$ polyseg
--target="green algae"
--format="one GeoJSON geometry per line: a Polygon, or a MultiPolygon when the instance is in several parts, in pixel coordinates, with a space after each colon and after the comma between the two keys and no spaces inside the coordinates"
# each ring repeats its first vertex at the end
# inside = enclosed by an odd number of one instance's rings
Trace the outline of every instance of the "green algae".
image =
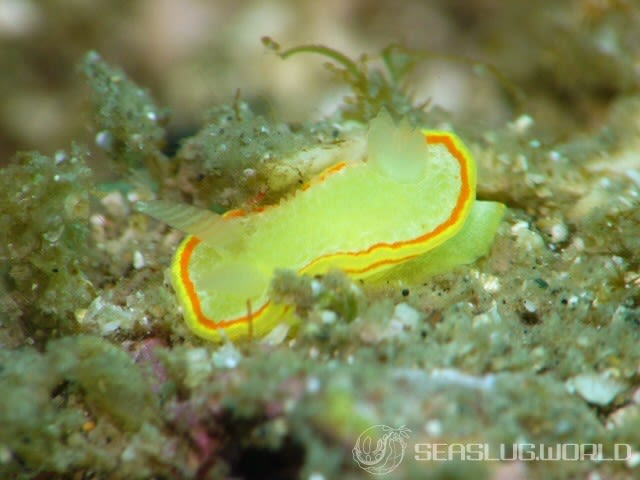
{"type": "Polygon", "coordinates": [[[13,351],[0,351],[0,389],[3,393],[0,415],[0,446],[7,454],[0,469],[5,474],[24,474],[26,478],[41,472],[62,472],[79,468],[95,468],[107,471],[116,468],[113,452],[102,452],[98,441],[88,441],[91,428],[85,423],[95,418],[101,429],[109,430],[108,424],[112,423],[114,432],[137,432],[147,423],[156,423],[157,404],[145,379],[128,354],[119,348],[97,337],[79,336],[50,341],[44,354],[27,347],[13,351]]]}
{"type": "Polygon", "coordinates": [[[166,136],[164,125],[168,119],[168,110],[157,107],[146,90],[139,87],[126,76],[120,69],[113,67],[103,60],[96,51],[88,52],[79,68],[85,76],[92,92],[93,120],[96,131],[96,143],[104,150],[115,165],[120,165],[122,174],[145,165],[152,174],[160,175],[164,171],[163,164],[166,159],[162,152],[166,136]]]}
{"type": "Polygon", "coordinates": [[[207,207],[215,207],[222,211],[257,198],[259,203],[272,203],[306,180],[306,176],[294,166],[287,165],[284,160],[306,147],[320,143],[324,137],[333,140],[328,123],[321,122],[316,125],[302,125],[294,127],[284,122],[253,112],[247,103],[237,98],[232,105],[225,105],[212,109],[206,114],[203,128],[196,134],[184,140],[174,159],[178,163],[177,182],[184,195],[194,202],[207,207]]]}
{"type": "Polygon", "coordinates": [[[153,422],[156,410],[155,401],[140,369],[136,368],[130,356],[122,350],[99,338],[87,336],[79,336],[60,339],[47,345],[47,357],[61,374],[64,379],[78,386],[90,408],[105,413],[119,426],[127,430],[137,431],[144,422],[153,422]]]}
{"type": "Polygon", "coordinates": [[[346,98],[341,113],[344,119],[356,120],[365,123],[374,118],[384,106],[394,117],[407,118],[414,122],[416,114],[422,112],[427,103],[417,106],[407,91],[405,81],[419,60],[419,56],[404,49],[398,45],[391,45],[382,50],[379,55],[383,62],[384,69],[370,69],[369,64],[371,59],[363,54],[356,62],[337,50],[321,45],[303,45],[283,50],[278,43],[269,37],[263,37],[262,41],[265,46],[276,53],[283,59],[303,53],[320,54],[333,62],[325,64],[333,73],[337,79],[350,87],[352,95],[346,98]]]}
{"type": "Polygon", "coordinates": [[[89,192],[92,187],[92,174],[86,163],[87,150],[74,145],[69,153],[61,151],[51,158],[34,152],[19,154],[13,164],[5,168],[0,179],[0,257],[3,261],[2,275],[5,288],[3,305],[11,310],[2,312],[6,315],[3,327],[41,340],[51,335],[61,335],[77,331],[76,310],[89,304],[94,292],[86,273],[91,255],[88,224],[89,210],[89,192]]]}

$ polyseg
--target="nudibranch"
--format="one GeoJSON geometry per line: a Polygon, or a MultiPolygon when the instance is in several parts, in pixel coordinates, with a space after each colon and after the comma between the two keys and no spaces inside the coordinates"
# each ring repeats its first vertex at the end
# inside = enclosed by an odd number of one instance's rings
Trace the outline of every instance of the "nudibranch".
{"type": "MultiPolygon", "coordinates": [[[[412,129],[405,120],[396,126],[387,113],[383,112],[371,122],[368,133],[366,157],[353,162],[345,159],[330,166],[278,204],[253,211],[233,210],[221,215],[191,206],[155,201],[140,205],[140,210],[189,234],[178,248],[171,267],[171,280],[188,325],[198,336],[215,341],[265,335],[287,316],[292,307],[272,302],[269,297],[269,284],[275,270],[281,268],[292,269],[302,274],[322,274],[333,268],[342,269],[354,278],[368,277],[432,251],[461,232],[475,204],[484,203],[475,219],[476,228],[487,230],[483,237],[488,244],[476,257],[486,253],[503,212],[503,205],[492,202],[475,202],[476,166],[470,153],[460,139],[452,132],[412,129]],[[492,219],[484,222],[478,215],[492,219]]],[[[448,264],[468,263],[464,252],[449,251],[448,264]]]]}

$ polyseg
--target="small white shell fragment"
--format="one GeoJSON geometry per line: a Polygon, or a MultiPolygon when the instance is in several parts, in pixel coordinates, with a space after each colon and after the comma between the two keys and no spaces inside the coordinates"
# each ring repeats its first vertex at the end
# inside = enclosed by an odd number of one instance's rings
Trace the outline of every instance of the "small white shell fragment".
{"type": "Polygon", "coordinates": [[[502,322],[502,318],[497,308],[497,304],[493,301],[492,307],[487,311],[477,315],[473,317],[472,324],[472,328],[483,328],[490,324],[496,325],[502,322]]]}
{"type": "Polygon", "coordinates": [[[485,291],[487,292],[494,293],[500,291],[500,281],[498,277],[489,274],[482,273],[480,276],[480,280],[482,284],[485,291]]]}
{"type": "Polygon", "coordinates": [[[306,389],[307,393],[314,394],[318,392],[320,390],[321,386],[321,382],[319,378],[314,376],[311,376],[307,378],[306,385],[306,389]]]}
{"type": "Polygon", "coordinates": [[[311,282],[311,286],[312,294],[314,298],[324,291],[324,287],[321,282],[314,278],[311,282]]]}
{"type": "Polygon", "coordinates": [[[255,177],[257,173],[256,169],[252,168],[245,168],[243,171],[243,175],[247,178],[251,178],[255,177]]]}
{"type": "Polygon", "coordinates": [[[537,307],[536,303],[526,298],[523,302],[524,307],[526,311],[530,313],[534,313],[537,311],[537,307]]]}
{"type": "Polygon", "coordinates": [[[110,215],[114,217],[125,217],[129,212],[129,210],[124,197],[121,192],[116,190],[109,193],[104,196],[101,200],[102,204],[110,215]]]}
{"type": "Polygon", "coordinates": [[[537,249],[544,248],[544,241],[538,233],[530,229],[529,224],[524,221],[517,221],[511,228],[511,232],[515,237],[518,245],[524,248],[528,251],[532,251],[537,249]]]}
{"type": "Polygon", "coordinates": [[[520,116],[513,122],[509,124],[510,129],[518,134],[523,134],[527,132],[535,123],[534,119],[530,116],[525,114],[520,116]]]}
{"type": "Polygon", "coordinates": [[[145,267],[145,260],[143,255],[140,251],[136,250],[133,255],[133,265],[136,270],[139,270],[145,267]]]}
{"type": "Polygon", "coordinates": [[[221,368],[233,369],[239,364],[242,358],[241,352],[231,343],[227,343],[213,353],[212,357],[213,363],[216,367],[221,368]]]}
{"type": "Polygon", "coordinates": [[[113,136],[110,131],[106,130],[102,130],[96,134],[95,141],[96,145],[103,149],[103,150],[108,151],[112,149],[113,143],[113,136]]]}
{"type": "Polygon", "coordinates": [[[427,434],[432,437],[438,437],[442,435],[443,431],[443,425],[441,421],[436,419],[437,420],[430,420],[425,423],[424,429],[427,434]]]}
{"type": "Polygon", "coordinates": [[[554,162],[558,162],[562,159],[562,155],[557,151],[555,150],[551,150],[548,155],[550,160],[554,162]]]}
{"type": "Polygon", "coordinates": [[[559,223],[553,225],[550,230],[550,234],[552,242],[557,243],[566,241],[568,237],[569,232],[567,226],[563,223],[559,223]]]}
{"type": "Polygon", "coordinates": [[[113,321],[105,323],[101,325],[101,334],[107,336],[113,333],[117,330],[118,330],[120,326],[120,322],[117,320],[113,320],[113,321]]]}
{"type": "Polygon", "coordinates": [[[571,378],[566,382],[566,386],[569,391],[578,393],[584,399],[588,402],[596,405],[605,406],[611,403],[617,395],[625,389],[624,385],[604,374],[590,373],[582,373],[571,378]]]}
{"type": "Polygon", "coordinates": [[[122,307],[105,301],[102,297],[98,296],[89,306],[87,310],[77,319],[83,324],[86,329],[99,332],[103,336],[110,336],[119,331],[124,332],[130,331],[135,326],[137,319],[136,315],[132,309],[122,307]]]}
{"type": "Polygon", "coordinates": [[[63,150],[59,150],[58,152],[57,150],[54,156],[54,161],[56,165],[58,165],[64,162],[68,157],[67,153],[63,150]]]}
{"type": "Polygon", "coordinates": [[[391,328],[399,333],[406,329],[412,330],[416,328],[420,319],[420,313],[412,307],[406,303],[403,302],[396,305],[391,319],[390,326],[391,328]]]}
{"type": "Polygon", "coordinates": [[[333,311],[329,310],[322,310],[320,314],[323,324],[327,324],[327,325],[335,323],[338,318],[337,314],[333,311]]]}

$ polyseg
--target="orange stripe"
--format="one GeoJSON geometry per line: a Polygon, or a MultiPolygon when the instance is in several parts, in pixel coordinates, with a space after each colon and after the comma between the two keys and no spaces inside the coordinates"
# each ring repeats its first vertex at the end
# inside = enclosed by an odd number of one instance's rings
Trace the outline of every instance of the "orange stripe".
{"type": "MultiPolygon", "coordinates": [[[[182,249],[181,255],[179,263],[180,267],[180,278],[185,290],[189,302],[199,324],[211,330],[223,329],[236,324],[250,321],[248,315],[229,320],[215,321],[204,314],[195,286],[189,275],[189,263],[194,250],[201,241],[198,237],[193,236],[182,249]]],[[[310,186],[324,181],[329,177],[345,168],[348,164],[345,162],[341,162],[328,168],[320,174],[318,178],[314,179],[313,183],[306,184],[303,190],[306,190],[310,186]]],[[[227,212],[223,215],[223,218],[237,218],[246,216],[247,212],[243,209],[235,209],[227,212]]],[[[253,312],[251,316],[254,320],[262,314],[270,303],[270,301],[266,301],[257,311],[253,312]]],[[[270,205],[261,207],[250,213],[259,214],[278,205],[270,205]]]]}
{"type": "Polygon", "coordinates": [[[319,183],[326,181],[328,177],[342,170],[347,167],[347,162],[340,162],[327,168],[319,174],[319,175],[303,185],[300,189],[304,191],[308,190],[311,187],[319,183]]]}
{"type": "Polygon", "coordinates": [[[224,218],[232,218],[243,217],[247,214],[245,210],[238,208],[240,209],[235,209],[227,211],[223,215],[224,218]]]}
{"type": "MultiPolygon", "coordinates": [[[[201,241],[198,237],[192,236],[182,250],[179,264],[180,266],[180,278],[185,290],[193,310],[199,323],[207,328],[212,330],[223,329],[242,322],[248,322],[250,316],[247,315],[230,320],[216,321],[207,317],[202,310],[201,304],[193,282],[189,275],[189,263],[193,252],[195,248],[201,241]]],[[[252,313],[251,317],[255,319],[261,315],[270,303],[268,300],[256,311],[252,313]]]]}
{"type": "MultiPolygon", "coordinates": [[[[447,135],[425,135],[427,143],[435,144],[439,143],[443,144],[459,163],[461,175],[461,189],[455,206],[450,217],[431,231],[421,236],[410,240],[391,243],[377,243],[363,251],[352,253],[335,253],[322,256],[317,258],[301,270],[305,270],[323,258],[339,255],[347,255],[355,257],[367,254],[377,249],[385,248],[398,249],[405,246],[424,242],[442,233],[451,227],[458,223],[471,194],[471,190],[466,157],[463,152],[459,150],[451,136],[447,135]]],[[[193,283],[189,275],[189,263],[194,249],[202,241],[196,237],[192,237],[182,249],[180,261],[180,277],[190,303],[198,322],[205,327],[212,330],[222,329],[243,322],[248,322],[249,315],[242,316],[231,320],[217,321],[210,319],[203,313],[200,301],[193,283]]],[[[401,258],[381,260],[359,269],[345,269],[346,272],[351,274],[367,272],[383,265],[393,265],[414,258],[417,254],[401,258]]],[[[330,176],[340,171],[348,165],[344,162],[340,162],[324,171],[312,184],[318,184],[330,176]]],[[[246,211],[239,209],[227,212],[224,216],[228,218],[246,216],[246,211]]],[[[265,310],[271,301],[267,301],[256,312],[252,313],[252,318],[257,319],[265,310]]],[[[304,189],[308,189],[311,184],[307,184],[304,189]]]]}
{"type": "Polygon", "coordinates": [[[344,272],[350,274],[359,274],[374,270],[378,267],[385,265],[393,265],[407,261],[421,255],[419,254],[414,254],[408,256],[396,259],[391,259],[381,260],[368,265],[365,267],[357,269],[356,268],[346,269],[342,268],[344,272]]]}
{"type": "MultiPolygon", "coordinates": [[[[315,259],[302,269],[308,269],[317,262],[325,258],[341,255],[356,257],[369,254],[375,250],[386,248],[396,250],[406,246],[422,243],[441,234],[449,228],[457,224],[462,214],[471,194],[471,189],[469,179],[466,156],[457,147],[451,136],[447,135],[437,135],[426,135],[426,139],[427,143],[435,144],[439,143],[444,144],[447,149],[456,159],[460,165],[461,179],[461,189],[455,206],[450,217],[431,231],[421,236],[408,240],[391,243],[382,242],[374,244],[365,250],[354,252],[340,252],[324,255],[315,259]]],[[[381,265],[397,263],[403,259],[396,261],[391,260],[378,262],[359,270],[360,269],[344,270],[348,273],[363,273],[381,265]]]]}

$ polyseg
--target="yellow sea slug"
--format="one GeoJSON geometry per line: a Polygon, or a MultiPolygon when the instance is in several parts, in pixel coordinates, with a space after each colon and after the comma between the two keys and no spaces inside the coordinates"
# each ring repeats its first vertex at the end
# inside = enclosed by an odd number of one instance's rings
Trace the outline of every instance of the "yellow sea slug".
{"type": "Polygon", "coordinates": [[[197,335],[214,341],[264,335],[281,321],[291,307],[270,302],[268,295],[270,281],[276,268],[286,268],[307,274],[321,274],[332,268],[339,268],[356,278],[367,277],[432,251],[459,233],[474,207],[473,229],[482,232],[465,231],[455,249],[449,249],[444,264],[449,266],[471,261],[487,252],[505,207],[495,202],[477,202],[475,207],[476,166],[471,155],[457,136],[445,131],[414,130],[404,121],[397,127],[385,111],[370,123],[367,141],[367,154],[363,162],[346,159],[329,167],[293,194],[277,204],[256,212],[231,211],[221,216],[195,207],[158,201],[141,205],[140,210],[190,234],[178,248],[171,269],[171,279],[188,325],[197,335]],[[469,246],[478,241],[483,244],[474,249],[469,246]]]}

